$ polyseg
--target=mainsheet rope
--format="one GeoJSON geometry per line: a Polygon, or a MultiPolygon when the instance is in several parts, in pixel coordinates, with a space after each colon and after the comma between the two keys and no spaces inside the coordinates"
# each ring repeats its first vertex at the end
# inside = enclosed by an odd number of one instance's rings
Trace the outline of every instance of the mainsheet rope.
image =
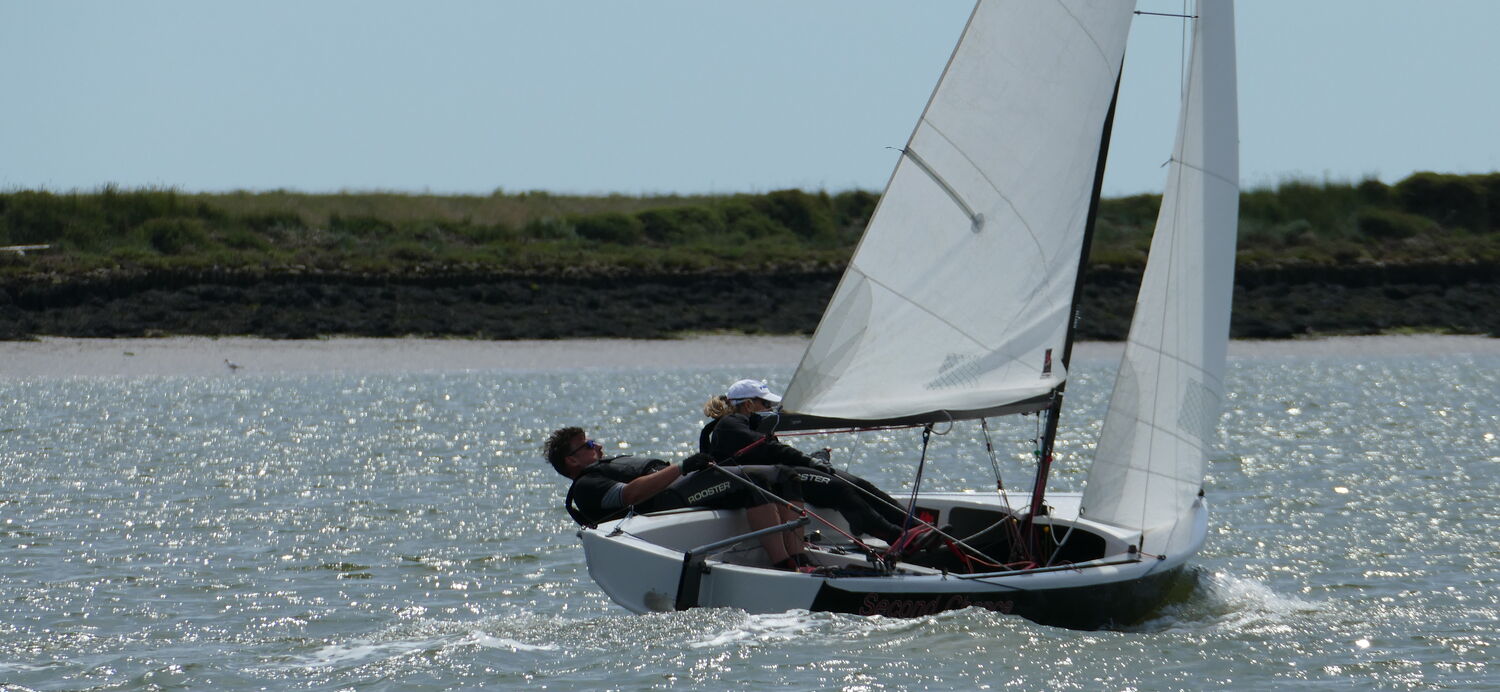
{"type": "MultiPolygon", "coordinates": [[[[755,484],[747,479],[729,472],[718,463],[709,462],[708,468],[716,469],[734,481],[746,484],[763,496],[780,503],[804,516],[810,516],[842,535],[867,552],[874,553],[873,549],[853,535],[844,531],[827,519],[803,506],[799,506],[755,484]]],[[[767,442],[771,437],[767,435],[755,440],[724,460],[726,462],[737,459],[748,452],[767,442]]]]}
{"type": "Polygon", "coordinates": [[[929,423],[923,427],[921,455],[914,480],[906,516],[903,522],[903,533],[911,527],[912,523],[916,518],[916,504],[921,485],[924,472],[932,429],[932,425],[929,423]]]}
{"type": "Polygon", "coordinates": [[[1008,495],[1004,488],[1002,474],[987,423],[987,419],[981,417],[980,421],[986,448],[995,477],[998,498],[1009,516],[1003,518],[999,521],[1005,524],[1007,533],[1013,545],[1019,544],[1021,540],[1019,525],[1014,516],[1015,513],[1009,502],[1008,495]]]}
{"type": "MultiPolygon", "coordinates": [[[[968,565],[977,564],[998,569],[1023,569],[1035,566],[1035,562],[1029,559],[1015,562],[1002,562],[915,515],[916,497],[919,491],[931,433],[942,435],[947,433],[935,433],[931,423],[924,426],[922,457],[908,508],[902,508],[835,474],[831,474],[834,479],[875,502],[906,512],[903,527],[903,534],[914,523],[921,524],[946,541],[953,552],[968,565]]],[[[865,428],[854,428],[838,431],[811,431],[776,433],[777,436],[808,436],[841,432],[846,433],[907,429],[918,427],[917,425],[896,425],[865,428]]],[[[1002,502],[1007,510],[1011,509],[1004,492],[1002,478],[985,419],[981,419],[986,441],[1002,502]]],[[[1019,543],[1019,529],[1010,518],[1003,520],[1015,541],[1019,543]]],[[[737,452],[735,456],[745,453],[767,438],[763,438],[737,452]]],[[[851,537],[861,547],[873,552],[867,545],[851,537]]],[[[849,535],[834,527],[842,535],[849,535]]],[[[828,523],[824,518],[816,517],[821,521],[828,523]]]]}
{"type": "MultiPolygon", "coordinates": [[[[1035,561],[1002,562],[942,530],[938,527],[916,516],[916,498],[919,492],[933,428],[931,423],[924,425],[922,453],[902,529],[903,533],[915,523],[921,524],[946,541],[953,552],[968,565],[976,564],[999,569],[1025,569],[1035,565],[1035,561]]],[[[748,484],[761,494],[803,514],[810,516],[847,538],[868,554],[875,555],[878,551],[815,512],[796,505],[740,477],[726,471],[725,475],[737,482],[748,484]]],[[[1006,508],[1011,509],[1004,494],[1003,483],[985,419],[981,419],[987,446],[996,475],[997,489],[1006,508]]],[[[834,479],[874,501],[897,509],[901,508],[835,474],[830,474],[834,479]]],[[[773,438],[769,434],[751,442],[724,461],[734,460],[773,438]]],[[[851,433],[916,428],[915,424],[864,428],[853,428],[839,432],[851,433]]],[[[785,436],[805,436],[827,434],[835,431],[804,431],[799,432],[775,433],[776,437],[785,436]]],[[[1012,521],[1007,528],[1018,537],[1019,530],[1012,521]]],[[[723,469],[717,464],[710,464],[710,467],[723,469]]],[[[882,556],[891,554],[888,549],[882,556]]]]}

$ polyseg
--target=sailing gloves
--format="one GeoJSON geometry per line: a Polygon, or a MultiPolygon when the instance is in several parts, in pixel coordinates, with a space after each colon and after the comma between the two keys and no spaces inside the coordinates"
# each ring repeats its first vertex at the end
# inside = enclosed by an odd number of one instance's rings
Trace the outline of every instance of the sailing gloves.
{"type": "Polygon", "coordinates": [[[810,459],[809,465],[813,468],[822,472],[831,474],[834,472],[834,468],[830,461],[830,449],[825,448],[816,451],[808,455],[810,459]]]}
{"type": "Polygon", "coordinates": [[[700,452],[684,459],[681,463],[681,470],[684,475],[690,473],[706,468],[714,459],[711,455],[700,452]]]}

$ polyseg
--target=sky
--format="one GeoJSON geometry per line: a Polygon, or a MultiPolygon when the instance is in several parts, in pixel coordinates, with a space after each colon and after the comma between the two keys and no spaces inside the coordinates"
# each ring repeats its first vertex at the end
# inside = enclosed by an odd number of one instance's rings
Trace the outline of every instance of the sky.
{"type": "MultiPolygon", "coordinates": [[[[104,185],[174,187],[188,192],[286,189],[307,192],[370,191],[458,194],[543,190],[561,194],[716,194],[796,188],[815,190],[882,189],[972,9],[972,0],[528,0],[0,0],[0,189],[92,190],[104,185]]],[[[1500,170],[1500,51],[1495,48],[1500,2],[1484,0],[1240,0],[1237,9],[1242,184],[1249,189],[1288,180],[1396,182],[1417,170],[1472,173],[1500,170]]],[[[1104,193],[1111,196],[1161,191],[1175,124],[1184,50],[1182,19],[1138,15],[1134,21],[1104,193]]],[[[1142,0],[1141,10],[1181,13],[1183,0],[1142,0]]]]}

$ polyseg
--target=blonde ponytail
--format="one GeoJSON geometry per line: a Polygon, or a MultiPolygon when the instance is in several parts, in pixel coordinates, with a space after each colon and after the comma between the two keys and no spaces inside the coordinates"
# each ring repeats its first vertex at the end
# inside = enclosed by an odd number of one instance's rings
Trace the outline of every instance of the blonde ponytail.
{"type": "Polygon", "coordinates": [[[706,417],[716,419],[720,419],[727,415],[735,413],[735,408],[724,395],[719,395],[709,399],[703,406],[703,412],[706,417]]]}

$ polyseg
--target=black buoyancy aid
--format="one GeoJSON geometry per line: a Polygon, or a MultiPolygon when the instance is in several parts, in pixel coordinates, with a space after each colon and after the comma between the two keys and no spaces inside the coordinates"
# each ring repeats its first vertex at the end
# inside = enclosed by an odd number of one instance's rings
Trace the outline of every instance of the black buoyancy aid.
{"type": "Polygon", "coordinates": [[[577,481],[591,474],[598,474],[620,483],[627,483],[646,474],[655,472],[668,465],[665,461],[657,459],[639,458],[627,455],[604,459],[585,468],[570,487],[565,500],[565,509],[578,524],[591,528],[596,527],[598,523],[612,519],[627,512],[628,507],[617,510],[595,520],[591,520],[575,503],[575,492],[577,481]]]}
{"type": "Polygon", "coordinates": [[[762,439],[766,442],[780,442],[775,438],[774,431],[779,419],[779,415],[769,412],[759,412],[751,414],[729,414],[723,418],[711,420],[701,431],[699,440],[700,451],[714,456],[716,462],[724,463],[761,444],[762,439]],[[744,430],[749,433],[744,439],[727,442],[735,451],[721,454],[714,450],[720,444],[721,423],[731,416],[738,416],[745,419],[744,430]]]}
{"type": "MultiPolygon", "coordinates": [[[[699,442],[699,451],[702,453],[712,454],[712,436],[714,431],[719,423],[719,419],[711,419],[703,428],[700,433],[699,442]]],[[[722,461],[716,458],[715,461],[722,461]]]]}

